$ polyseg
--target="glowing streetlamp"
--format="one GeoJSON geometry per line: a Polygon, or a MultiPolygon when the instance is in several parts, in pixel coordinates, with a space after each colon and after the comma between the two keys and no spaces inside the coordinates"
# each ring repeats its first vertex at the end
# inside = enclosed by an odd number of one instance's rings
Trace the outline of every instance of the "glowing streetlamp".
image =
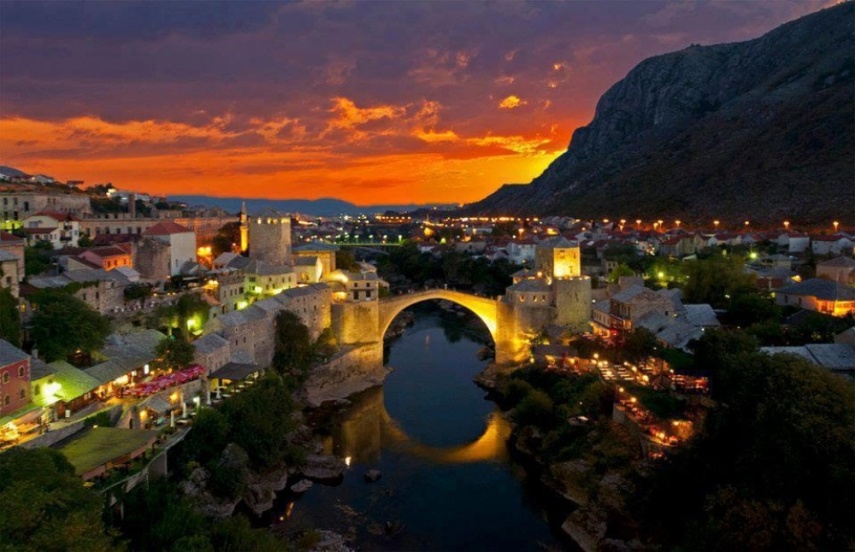
{"type": "Polygon", "coordinates": [[[714,220],[714,226],[717,231],[720,221],[718,220],[714,220]]]}
{"type": "Polygon", "coordinates": [[[642,221],[641,219],[636,219],[636,228],[639,229],[642,221]]]}
{"type": "Polygon", "coordinates": [[[679,228],[681,224],[681,220],[675,220],[675,224],[678,229],[679,229],[679,228]]]}
{"type": "Polygon", "coordinates": [[[790,223],[790,222],[785,220],[783,223],[785,228],[785,231],[788,231],[790,223]]]}
{"type": "Polygon", "coordinates": [[[839,222],[834,220],[833,225],[835,233],[838,231],[839,222]]]}
{"type": "Polygon", "coordinates": [[[750,223],[747,219],[744,223],[746,230],[749,226],[750,223]]]}

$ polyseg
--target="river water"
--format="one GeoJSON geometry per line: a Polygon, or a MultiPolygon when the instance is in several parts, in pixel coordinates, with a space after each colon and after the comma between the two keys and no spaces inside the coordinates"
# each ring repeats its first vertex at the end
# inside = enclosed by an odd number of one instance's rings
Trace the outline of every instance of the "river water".
{"type": "Polygon", "coordinates": [[[461,324],[435,308],[418,310],[415,323],[389,347],[388,365],[394,368],[382,387],[376,387],[351,398],[353,404],[334,418],[325,441],[325,451],[345,459],[351,465],[341,484],[333,486],[315,484],[305,495],[278,500],[273,519],[282,531],[290,533],[311,527],[329,529],[354,539],[355,546],[363,550],[539,550],[562,547],[548,522],[547,495],[526,479],[523,469],[509,459],[506,444],[511,428],[472,380],[487,364],[476,356],[482,345],[461,330],[461,324]],[[382,471],[381,480],[367,484],[363,476],[370,468],[382,471]]]}

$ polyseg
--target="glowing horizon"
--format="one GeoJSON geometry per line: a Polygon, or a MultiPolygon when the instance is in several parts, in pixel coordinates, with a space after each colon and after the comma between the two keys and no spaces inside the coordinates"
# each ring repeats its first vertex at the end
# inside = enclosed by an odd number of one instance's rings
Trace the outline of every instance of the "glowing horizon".
{"type": "Polygon", "coordinates": [[[84,180],[87,186],[108,182],[119,188],[154,194],[283,199],[339,198],[358,205],[402,203],[465,203],[481,199],[506,183],[529,183],[566,149],[574,130],[592,120],[598,97],[642,59],[697,43],[709,44],[754,38],[784,22],[820,8],[828,1],[811,2],[678,4],[661,2],[539,4],[515,3],[459,3],[438,11],[425,3],[254,3],[194,5],[154,3],[139,11],[131,4],[25,3],[5,6],[0,28],[0,163],[31,173],[47,173],[61,180],[84,180]]]}

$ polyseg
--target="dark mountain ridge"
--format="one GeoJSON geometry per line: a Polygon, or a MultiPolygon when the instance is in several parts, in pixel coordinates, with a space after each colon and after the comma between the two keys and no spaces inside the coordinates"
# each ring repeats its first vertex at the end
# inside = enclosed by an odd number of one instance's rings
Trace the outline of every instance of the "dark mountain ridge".
{"type": "Polygon", "coordinates": [[[786,218],[803,225],[824,223],[833,220],[852,223],[855,213],[855,4],[848,2],[786,24],[755,40],[704,47],[696,46],[643,61],[600,97],[592,123],[575,131],[567,151],[528,185],[506,185],[490,196],[465,208],[468,213],[534,215],[562,214],[584,218],[680,218],[685,221],[707,223],[714,219],[778,222],[786,218]]]}

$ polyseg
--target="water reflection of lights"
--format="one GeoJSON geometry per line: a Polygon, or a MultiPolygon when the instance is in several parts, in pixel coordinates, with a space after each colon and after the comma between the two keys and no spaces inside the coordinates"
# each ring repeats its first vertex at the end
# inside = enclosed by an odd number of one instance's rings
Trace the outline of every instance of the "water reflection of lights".
{"type": "Polygon", "coordinates": [[[284,513],[279,517],[279,521],[281,522],[291,518],[295,504],[294,502],[289,502],[284,513]]]}

